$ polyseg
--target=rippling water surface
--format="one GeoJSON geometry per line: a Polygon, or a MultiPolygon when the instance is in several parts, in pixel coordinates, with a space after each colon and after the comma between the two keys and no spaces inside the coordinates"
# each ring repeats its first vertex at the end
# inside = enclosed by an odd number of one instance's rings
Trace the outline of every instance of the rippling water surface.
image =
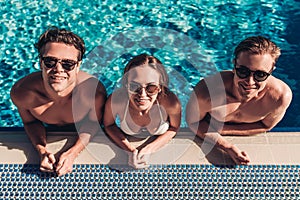
{"type": "MultiPolygon", "coordinates": [[[[300,116],[299,73],[300,40],[298,36],[300,23],[300,3],[292,0],[288,1],[260,1],[256,0],[244,1],[185,1],[165,0],[148,2],[139,0],[129,1],[67,1],[51,1],[47,0],[37,1],[5,1],[0,3],[1,8],[0,31],[0,66],[0,100],[1,112],[0,127],[23,126],[15,106],[10,102],[9,91],[13,83],[23,76],[38,70],[37,53],[33,45],[41,34],[50,26],[56,26],[69,29],[81,36],[86,41],[87,53],[82,66],[83,70],[95,75],[106,85],[109,94],[113,91],[121,77],[124,66],[132,56],[145,52],[152,54],[157,57],[165,64],[171,80],[170,87],[179,97],[184,108],[192,88],[201,78],[221,70],[227,70],[232,68],[231,61],[234,47],[244,38],[254,35],[261,35],[271,38],[282,50],[282,55],[279,61],[274,75],[284,80],[293,89],[294,99],[285,117],[278,126],[289,127],[300,127],[300,116]]],[[[182,126],[186,126],[183,118],[182,126]]]]}

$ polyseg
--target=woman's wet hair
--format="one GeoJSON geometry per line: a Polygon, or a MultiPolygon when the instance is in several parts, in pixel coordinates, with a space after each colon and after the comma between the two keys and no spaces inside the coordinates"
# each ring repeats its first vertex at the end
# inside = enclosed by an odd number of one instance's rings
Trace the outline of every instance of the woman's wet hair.
{"type": "Polygon", "coordinates": [[[161,87],[162,93],[165,93],[165,90],[168,88],[169,80],[167,73],[164,66],[163,65],[160,60],[159,60],[153,56],[151,56],[147,54],[141,54],[137,56],[136,56],[130,60],[126,66],[125,65],[124,74],[122,80],[122,84],[124,88],[128,83],[128,72],[132,69],[136,67],[144,67],[148,66],[154,69],[158,72],[160,76],[159,79],[159,83],[161,87]]]}

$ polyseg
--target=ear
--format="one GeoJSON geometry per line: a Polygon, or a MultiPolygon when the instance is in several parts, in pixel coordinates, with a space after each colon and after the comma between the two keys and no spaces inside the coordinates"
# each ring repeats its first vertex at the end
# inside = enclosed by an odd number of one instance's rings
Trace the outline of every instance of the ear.
{"type": "Polygon", "coordinates": [[[76,73],[78,73],[79,72],[82,61],[79,61],[76,67],[76,73]]]}
{"type": "Polygon", "coordinates": [[[235,72],[235,67],[236,63],[236,59],[235,57],[232,61],[233,67],[232,71],[233,71],[234,74],[235,72]]]}
{"type": "Polygon", "coordinates": [[[233,59],[232,60],[232,64],[234,64],[235,66],[236,62],[236,58],[235,58],[233,59]]]}
{"type": "Polygon", "coordinates": [[[42,61],[41,57],[39,57],[39,66],[41,71],[43,69],[42,64],[43,64],[42,61]]]}

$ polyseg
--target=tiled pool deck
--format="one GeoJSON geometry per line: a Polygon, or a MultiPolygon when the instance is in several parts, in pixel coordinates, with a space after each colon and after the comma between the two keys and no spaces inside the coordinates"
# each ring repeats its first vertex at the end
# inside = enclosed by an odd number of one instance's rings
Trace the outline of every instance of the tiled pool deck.
{"type": "MultiPolygon", "coordinates": [[[[300,132],[269,132],[251,136],[226,136],[227,139],[238,146],[242,150],[247,152],[251,160],[250,164],[300,164],[300,132]]],[[[231,160],[226,154],[218,149],[206,144],[187,129],[182,129],[170,143],[157,152],[152,155],[150,160],[151,164],[224,164],[228,165],[233,164],[231,160]]],[[[36,152],[32,146],[24,131],[2,131],[0,134],[0,163],[26,164],[35,164],[39,162],[36,152]]],[[[114,144],[110,141],[104,133],[98,133],[92,140],[86,148],[75,161],[76,164],[125,164],[127,156],[114,144]]],[[[48,138],[48,149],[59,154],[62,149],[67,147],[73,143],[76,133],[70,132],[50,132],[48,138]]],[[[138,145],[142,141],[133,142],[138,145]]]]}
{"type": "MultiPolygon", "coordinates": [[[[102,133],[98,134],[76,160],[72,173],[59,177],[52,173],[43,173],[39,171],[37,153],[33,148],[24,131],[3,131],[0,135],[0,199],[97,199],[106,200],[116,199],[120,200],[173,199],[253,199],[257,200],[276,199],[299,199],[300,191],[300,136],[300,132],[271,132],[249,137],[226,137],[250,155],[251,163],[247,166],[234,166],[228,156],[221,151],[205,144],[188,130],[182,130],[167,146],[151,156],[151,164],[148,169],[134,170],[126,167],[127,155],[117,147],[102,133]]],[[[49,134],[48,141],[48,148],[54,152],[58,152],[72,144],[75,133],[66,132],[54,132],[49,134]]],[[[134,143],[138,145],[140,141],[134,143]]]]}

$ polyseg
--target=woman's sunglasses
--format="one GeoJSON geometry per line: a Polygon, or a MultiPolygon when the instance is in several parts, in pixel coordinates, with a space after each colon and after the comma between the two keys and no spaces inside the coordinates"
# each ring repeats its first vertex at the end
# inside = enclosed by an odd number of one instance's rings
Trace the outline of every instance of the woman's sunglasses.
{"type": "Polygon", "coordinates": [[[49,69],[53,68],[58,64],[56,63],[60,63],[63,69],[68,70],[66,71],[70,71],[74,69],[76,65],[77,63],[78,65],[78,61],[76,61],[68,59],[60,59],[53,57],[42,57],[41,59],[44,63],[45,67],[49,69]]]}
{"type": "Polygon", "coordinates": [[[148,84],[144,87],[139,84],[134,82],[130,82],[127,87],[129,92],[129,93],[133,94],[137,94],[141,93],[143,88],[145,88],[145,91],[149,96],[157,94],[160,90],[160,89],[159,85],[153,84],[155,83],[150,83],[148,84]]]}
{"type": "Polygon", "coordinates": [[[240,66],[238,69],[235,64],[235,70],[238,77],[242,79],[248,78],[251,74],[252,73],[253,73],[253,77],[255,81],[260,82],[265,81],[271,74],[271,73],[275,68],[274,66],[270,72],[266,72],[259,70],[253,71],[244,66],[240,66]]]}

